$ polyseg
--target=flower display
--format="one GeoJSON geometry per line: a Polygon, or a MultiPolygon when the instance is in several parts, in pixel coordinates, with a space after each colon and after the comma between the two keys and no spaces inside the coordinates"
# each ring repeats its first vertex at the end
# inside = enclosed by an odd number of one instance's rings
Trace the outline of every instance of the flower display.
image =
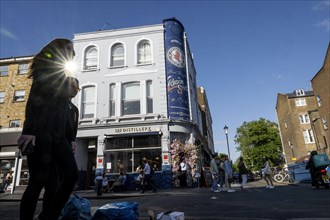
{"type": "Polygon", "coordinates": [[[199,157],[198,156],[198,150],[197,146],[187,141],[184,144],[180,141],[175,139],[171,145],[170,146],[170,150],[172,165],[172,172],[175,173],[179,170],[180,163],[182,158],[185,158],[186,163],[189,165],[189,171],[192,176],[194,176],[197,167],[196,165],[198,161],[199,157]]]}

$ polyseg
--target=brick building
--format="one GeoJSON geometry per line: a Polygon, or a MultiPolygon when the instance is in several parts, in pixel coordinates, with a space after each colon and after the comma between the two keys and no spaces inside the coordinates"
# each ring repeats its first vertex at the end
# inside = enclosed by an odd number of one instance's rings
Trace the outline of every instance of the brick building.
{"type": "MultiPolygon", "coordinates": [[[[0,171],[0,176],[2,180],[5,174],[10,170],[13,170],[15,167],[17,151],[17,139],[21,133],[23,124],[25,117],[25,108],[30,89],[33,80],[28,78],[28,69],[33,57],[31,56],[20,57],[4,58],[0,59],[0,164],[1,162],[0,171]]],[[[18,183],[22,183],[26,182],[27,172],[27,167],[25,158],[19,161],[20,165],[18,171],[18,183]]]]}
{"type": "Polygon", "coordinates": [[[316,108],[316,102],[312,91],[306,91],[299,89],[291,93],[283,94],[278,94],[277,99],[276,110],[281,138],[284,156],[287,164],[295,163],[296,160],[307,155],[309,151],[316,149],[315,136],[310,123],[310,117],[308,113],[316,108]]]}
{"type": "Polygon", "coordinates": [[[315,150],[319,153],[327,153],[330,157],[329,145],[330,131],[329,133],[328,123],[330,119],[330,66],[329,43],[323,66],[315,76],[311,79],[312,91],[296,90],[292,93],[282,94],[278,94],[277,98],[276,109],[284,156],[287,164],[292,164],[297,161],[301,161],[305,159],[310,151],[315,150]]]}
{"type": "Polygon", "coordinates": [[[311,117],[311,124],[315,134],[316,142],[316,147],[319,152],[326,153],[330,156],[330,133],[329,129],[330,113],[330,44],[329,44],[325,58],[324,63],[322,67],[316,75],[312,78],[311,82],[314,94],[315,99],[317,103],[316,109],[310,113],[311,117]]]}

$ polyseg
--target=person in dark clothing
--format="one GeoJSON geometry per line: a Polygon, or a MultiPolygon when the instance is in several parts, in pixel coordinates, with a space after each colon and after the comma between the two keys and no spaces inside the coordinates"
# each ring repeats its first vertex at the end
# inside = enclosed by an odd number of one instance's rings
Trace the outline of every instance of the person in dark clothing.
{"type": "Polygon", "coordinates": [[[45,187],[45,192],[49,190],[56,193],[51,202],[49,213],[47,219],[52,220],[57,220],[71,193],[78,177],[78,172],[76,162],[72,152],[72,148],[66,137],[66,127],[69,119],[68,114],[68,104],[69,96],[67,83],[64,69],[66,61],[72,60],[74,53],[72,42],[66,39],[55,39],[45,46],[33,59],[29,76],[33,78],[30,94],[27,102],[25,114],[25,120],[22,133],[18,140],[18,146],[22,153],[27,155],[27,159],[30,177],[28,185],[22,197],[20,207],[20,220],[32,220],[34,216],[37,203],[41,190],[45,187]],[[52,173],[56,170],[61,177],[61,184],[58,183],[58,179],[52,180],[52,173]],[[34,150],[27,150],[32,148],[34,150]]]}
{"type": "MultiPolygon", "coordinates": [[[[67,113],[66,113],[69,117],[66,124],[66,137],[68,141],[72,148],[72,152],[75,153],[77,145],[75,141],[77,133],[78,123],[79,111],[77,107],[70,100],[75,97],[80,90],[79,85],[79,81],[75,78],[70,76],[66,78],[68,87],[69,97],[67,108],[67,113]]],[[[37,218],[41,220],[44,219],[48,219],[49,214],[52,208],[52,201],[56,194],[56,190],[60,187],[60,185],[63,181],[60,176],[57,169],[56,163],[52,163],[51,178],[48,180],[52,182],[50,184],[54,187],[51,187],[44,193],[42,211],[37,218]]]]}
{"type": "Polygon", "coordinates": [[[73,153],[75,153],[75,148],[76,150],[77,145],[75,141],[77,133],[78,125],[79,111],[77,107],[71,102],[71,99],[75,97],[80,90],[79,85],[79,80],[73,77],[67,77],[67,79],[69,87],[69,97],[70,97],[68,101],[69,115],[70,120],[67,120],[67,123],[66,136],[68,140],[72,147],[73,153]]]}
{"type": "Polygon", "coordinates": [[[244,161],[243,157],[240,157],[239,160],[238,167],[239,171],[239,175],[242,179],[241,188],[243,190],[246,188],[247,178],[248,171],[244,163],[244,161]]]}
{"type": "Polygon", "coordinates": [[[313,159],[314,156],[318,154],[317,151],[311,151],[310,156],[310,157],[305,168],[307,170],[309,170],[311,178],[311,183],[313,188],[316,188],[316,178],[315,174],[316,172],[315,165],[313,159]]]}

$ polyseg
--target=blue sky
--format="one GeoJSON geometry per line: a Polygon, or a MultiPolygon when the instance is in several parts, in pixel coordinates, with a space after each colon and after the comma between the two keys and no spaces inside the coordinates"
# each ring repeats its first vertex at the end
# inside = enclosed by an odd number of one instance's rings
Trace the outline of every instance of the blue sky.
{"type": "Polygon", "coordinates": [[[275,110],[277,93],[287,93],[297,89],[310,89],[310,81],[323,65],[325,55],[330,39],[329,26],[330,12],[330,0],[322,1],[303,0],[285,1],[280,0],[274,1],[234,1],[137,1],[7,1],[1,0],[0,31],[0,57],[25,56],[34,54],[48,42],[57,37],[64,37],[73,40],[73,34],[100,30],[107,22],[105,29],[121,28],[161,23],[163,19],[175,17],[182,22],[187,33],[191,49],[194,55],[198,86],[205,86],[213,119],[213,127],[215,146],[216,151],[227,153],[226,142],[223,128],[226,124],[229,128],[229,138],[231,153],[234,160],[239,156],[235,149],[234,137],[237,129],[245,121],[257,120],[261,117],[277,122],[275,110]]]}

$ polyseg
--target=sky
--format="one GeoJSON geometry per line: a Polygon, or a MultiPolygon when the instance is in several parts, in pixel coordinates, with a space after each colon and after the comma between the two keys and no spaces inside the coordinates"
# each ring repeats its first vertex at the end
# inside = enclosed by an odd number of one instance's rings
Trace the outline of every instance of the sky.
{"type": "Polygon", "coordinates": [[[205,87],[213,122],[213,130],[215,150],[220,153],[227,153],[226,137],[223,128],[226,124],[229,128],[228,137],[231,155],[234,160],[240,155],[236,150],[237,145],[234,141],[237,130],[243,123],[263,118],[277,123],[275,107],[278,93],[289,93],[297,89],[311,90],[310,81],[322,67],[330,38],[330,0],[321,1],[307,0],[272,0],[246,0],[242,1],[232,0],[225,1],[219,0],[172,1],[168,0],[130,1],[30,1],[0,0],[0,58],[35,55],[46,43],[57,37],[64,37],[72,40],[75,33],[93,32],[102,29],[116,29],[162,23],[163,19],[175,17],[184,25],[188,38],[190,48],[193,53],[197,77],[197,85],[205,87]]]}

